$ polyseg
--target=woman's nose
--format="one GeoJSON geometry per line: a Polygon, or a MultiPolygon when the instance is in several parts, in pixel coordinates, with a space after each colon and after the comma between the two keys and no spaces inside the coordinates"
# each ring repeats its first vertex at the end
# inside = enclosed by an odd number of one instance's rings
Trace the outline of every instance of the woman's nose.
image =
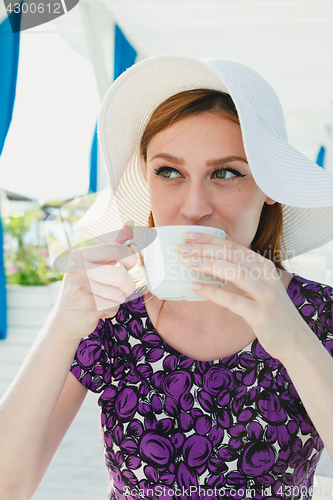
{"type": "Polygon", "coordinates": [[[180,211],[183,216],[192,221],[198,221],[203,218],[209,216],[213,213],[213,206],[212,201],[207,189],[204,186],[196,184],[191,184],[183,194],[182,206],[180,211]]]}

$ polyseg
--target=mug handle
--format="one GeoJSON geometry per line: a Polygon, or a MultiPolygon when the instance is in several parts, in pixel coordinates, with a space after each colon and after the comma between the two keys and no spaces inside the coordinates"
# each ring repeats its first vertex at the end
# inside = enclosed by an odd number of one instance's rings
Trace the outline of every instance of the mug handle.
{"type": "MultiPolygon", "coordinates": [[[[131,276],[136,279],[145,279],[145,274],[143,269],[144,265],[141,266],[138,271],[134,272],[128,271],[131,276]]],[[[144,247],[144,243],[140,241],[138,241],[134,239],[129,239],[124,242],[123,245],[129,245],[133,244],[137,245],[140,249],[141,252],[144,247]]],[[[115,265],[117,266],[121,266],[125,268],[125,266],[119,262],[115,265]]],[[[140,252],[140,256],[142,257],[142,255],[140,252]]]]}

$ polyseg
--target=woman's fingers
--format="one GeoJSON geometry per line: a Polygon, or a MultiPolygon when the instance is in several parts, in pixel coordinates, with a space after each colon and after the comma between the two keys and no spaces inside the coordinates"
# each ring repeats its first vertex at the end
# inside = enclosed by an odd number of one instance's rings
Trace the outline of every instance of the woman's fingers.
{"type": "Polygon", "coordinates": [[[105,265],[101,266],[96,266],[90,269],[87,269],[87,275],[90,281],[99,283],[104,285],[116,287],[122,290],[123,293],[127,296],[131,295],[134,292],[135,284],[134,280],[124,268],[112,265],[105,265]]]}
{"type": "Polygon", "coordinates": [[[132,225],[126,225],[120,230],[119,230],[115,238],[112,243],[119,243],[121,244],[128,240],[133,238],[133,232],[132,225]]]}
{"type": "Polygon", "coordinates": [[[91,269],[92,265],[90,264],[99,264],[97,265],[109,264],[120,261],[123,262],[126,268],[129,266],[133,267],[136,263],[136,254],[126,245],[115,243],[111,244],[102,244],[94,246],[86,247],[81,249],[82,257],[87,264],[91,269]]]}
{"type": "Polygon", "coordinates": [[[271,285],[273,282],[273,289],[280,280],[280,275],[273,262],[267,259],[255,252],[231,241],[215,237],[210,235],[202,234],[198,243],[190,241],[178,247],[181,254],[192,268],[196,269],[203,274],[207,274],[232,283],[240,289],[244,291],[249,297],[266,299],[267,294],[272,295],[271,285]]]}
{"type": "Polygon", "coordinates": [[[253,300],[233,292],[227,291],[222,288],[218,288],[214,286],[195,282],[192,286],[193,290],[199,295],[211,301],[228,309],[232,312],[242,317],[248,321],[250,317],[256,317],[258,313],[258,306],[253,300]]]}
{"type": "Polygon", "coordinates": [[[246,293],[250,297],[256,297],[266,300],[270,294],[267,285],[272,283],[279,282],[279,275],[273,263],[268,261],[264,264],[251,263],[253,265],[244,265],[241,263],[233,263],[222,260],[216,260],[211,258],[199,257],[194,257],[187,262],[191,268],[196,270],[204,275],[209,275],[233,284],[246,293]]]}
{"type": "Polygon", "coordinates": [[[126,245],[114,243],[108,244],[100,244],[78,249],[71,252],[67,266],[66,273],[81,273],[94,268],[108,264],[119,262],[123,263],[127,270],[129,270],[136,265],[137,259],[136,254],[126,245]]]}
{"type": "Polygon", "coordinates": [[[54,268],[65,273],[76,273],[85,271],[85,267],[83,263],[83,259],[100,264],[116,262],[120,259],[124,259],[124,264],[128,270],[132,268],[136,262],[131,256],[133,253],[127,245],[121,245],[127,240],[133,238],[133,231],[131,226],[124,226],[116,235],[113,241],[107,244],[98,244],[87,247],[72,249],[63,252],[54,260],[53,264],[54,268]],[[117,247],[113,247],[115,243],[117,247]]]}
{"type": "Polygon", "coordinates": [[[106,285],[89,279],[89,282],[96,306],[98,311],[117,306],[126,301],[127,295],[121,289],[114,286],[106,285]]]}
{"type": "Polygon", "coordinates": [[[178,246],[179,252],[186,257],[199,256],[230,262],[236,262],[245,264],[258,263],[263,263],[268,260],[260,254],[235,243],[229,240],[226,240],[208,235],[202,235],[199,242],[189,241],[186,243],[178,246]]]}
{"type": "Polygon", "coordinates": [[[135,291],[135,280],[129,275],[128,270],[135,266],[137,262],[137,256],[128,246],[123,244],[127,239],[131,239],[133,235],[132,228],[128,226],[119,231],[112,243],[91,246],[73,250],[70,254],[63,255],[62,269],[66,269],[56,306],[56,315],[70,336],[79,339],[91,333],[95,329],[99,319],[113,317],[117,312],[121,303],[135,291]],[[126,267],[114,265],[119,262],[126,267]]]}

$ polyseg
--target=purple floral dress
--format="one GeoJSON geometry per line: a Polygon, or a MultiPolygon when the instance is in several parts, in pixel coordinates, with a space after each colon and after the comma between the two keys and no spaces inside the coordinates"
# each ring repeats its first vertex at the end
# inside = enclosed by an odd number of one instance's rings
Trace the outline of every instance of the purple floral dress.
{"type": "MultiPolygon", "coordinates": [[[[265,351],[257,340],[234,355],[218,360],[207,362],[196,361],[181,354],[166,344],[155,330],[147,314],[142,297],[138,297],[121,306],[116,317],[99,322],[95,331],[80,342],[71,370],[77,379],[90,390],[101,394],[99,399],[106,465],[112,482],[108,493],[110,499],[182,499],[218,500],[224,498],[244,499],[311,498],[314,471],[323,449],[323,443],[309,418],[284,366],[265,351]]],[[[333,355],[332,287],[294,276],[289,285],[287,292],[298,311],[329,352],[333,355]]]]}

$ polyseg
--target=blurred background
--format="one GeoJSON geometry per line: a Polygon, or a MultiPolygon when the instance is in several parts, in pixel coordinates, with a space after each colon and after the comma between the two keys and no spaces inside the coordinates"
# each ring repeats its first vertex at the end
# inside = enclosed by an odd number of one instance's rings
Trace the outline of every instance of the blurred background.
{"type": "MultiPolygon", "coordinates": [[[[131,65],[149,56],[164,53],[185,54],[200,57],[216,56],[237,60],[254,68],[269,81],[279,96],[284,109],[289,140],[291,144],[333,175],[333,1],[326,0],[80,0],[72,9],[63,2],[63,14],[52,21],[23,31],[12,32],[4,3],[0,0],[0,205],[1,212],[0,244],[0,339],[0,396],[8,386],[53,304],[63,275],[54,269],[48,251],[45,220],[50,221],[48,237],[56,241],[63,237],[59,232],[59,215],[64,219],[69,236],[73,224],[93,202],[97,192],[106,187],[106,176],[97,143],[96,125],[101,100],[112,81],[131,65]]],[[[34,499],[104,499],[107,481],[98,434],[98,418],[96,400],[92,395],[66,438],[34,499]],[[86,437],[84,444],[78,437],[83,431],[86,437]]],[[[288,265],[290,270],[310,279],[333,285],[333,245],[329,243],[324,247],[299,257],[288,265]]],[[[333,497],[333,467],[326,454],[318,469],[318,481],[324,481],[333,497]]],[[[15,24],[20,25],[20,15],[13,13],[15,24]]]]}

